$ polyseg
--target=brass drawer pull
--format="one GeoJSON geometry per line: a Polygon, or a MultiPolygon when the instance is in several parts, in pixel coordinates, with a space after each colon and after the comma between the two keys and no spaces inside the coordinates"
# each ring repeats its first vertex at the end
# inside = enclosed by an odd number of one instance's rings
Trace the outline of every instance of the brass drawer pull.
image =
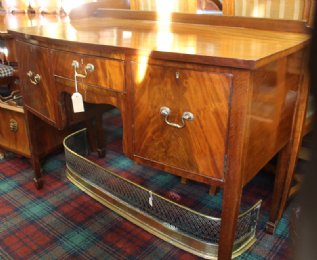
{"type": "Polygon", "coordinates": [[[16,133],[18,130],[18,124],[16,120],[12,119],[10,119],[9,123],[10,131],[16,133]]]}
{"type": "Polygon", "coordinates": [[[37,85],[39,84],[41,80],[41,76],[39,74],[33,75],[35,74],[31,71],[28,71],[27,73],[27,77],[28,76],[30,81],[33,85],[37,85]]]}
{"type": "Polygon", "coordinates": [[[94,65],[89,63],[85,66],[84,74],[78,73],[77,70],[80,66],[80,64],[77,60],[73,60],[72,63],[72,67],[74,67],[75,71],[75,77],[85,78],[87,77],[89,72],[93,72],[94,70],[94,65]]]}
{"type": "Polygon", "coordinates": [[[194,115],[190,112],[184,112],[181,119],[182,120],[182,124],[173,123],[168,121],[168,118],[171,113],[171,112],[170,108],[164,106],[160,108],[160,113],[165,119],[165,123],[170,126],[180,129],[184,127],[185,127],[186,121],[190,121],[194,120],[194,115]]]}

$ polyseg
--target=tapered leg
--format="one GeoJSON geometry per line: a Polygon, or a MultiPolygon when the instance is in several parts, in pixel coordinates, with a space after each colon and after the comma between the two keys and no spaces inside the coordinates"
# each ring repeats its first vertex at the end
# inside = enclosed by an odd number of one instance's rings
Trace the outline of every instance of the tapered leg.
{"type": "Polygon", "coordinates": [[[106,153],[106,149],[105,134],[104,130],[102,126],[102,113],[98,113],[95,117],[85,122],[87,128],[88,140],[91,150],[98,153],[98,157],[100,158],[104,158],[106,153]]]}
{"type": "Polygon", "coordinates": [[[272,199],[270,215],[269,220],[266,226],[266,230],[269,234],[273,234],[275,230],[277,222],[278,222],[278,215],[279,209],[281,206],[281,202],[283,191],[283,190],[287,188],[286,186],[285,188],[285,181],[287,177],[287,166],[289,162],[289,160],[290,144],[286,146],[280,151],[279,156],[277,168],[275,176],[274,187],[272,199]]]}
{"type": "Polygon", "coordinates": [[[4,151],[0,149],[0,160],[3,160],[5,157],[5,152],[4,151]]]}
{"type": "Polygon", "coordinates": [[[37,189],[41,189],[43,186],[42,173],[40,157],[38,144],[39,138],[37,128],[38,124],[37,123],[34,115],[27,110],[25,110],[26,122],[27,127],[31,153],[31,161],[34,173],[34,182],[37,189]]]}
{"type": "Polygon", "coordinates": [[[217,194],[218,188],[217,186],[210,186],[209,191],[209,195],[214,196],[217,194]]]}
{"type": "Polygon", "coordinates": [[[246,133],[247,117],[247,113],[249,106],[249,101],[252,93],[249,87],[249,73],[242,73],[234,79],[233,86],[237,86],[233,88],[232,101],[232,106],[231,113],[234,114],[236,119],[229,123],[228,146],[231,147],[226,155],[225,177],[222,206],[221,222],[220,239],[219,244],[218,259],[223,260],[228,260],[232,258],[233,246],[236,230],[241,200],[243,184],[243,166],[244,142],[246,133]]]}
{"type": "Polygon", "coordinates": [[[187,179],[183,177],[181,177],[181,184],[187,184],[188,179],[187,179]]]}
{"type": "Polygon", "coordinates": [[[105,134],[105,130],[104,132],[102,121],[103,123],[102,113],[101,113],[96,116],[96,129],[97,147],[97,151],[99,158],[104,158],[106,154],[106,147],[105,134]]]}
{"type": "Polygon", "coordinates": [[[294,123],[292,129],[292,134],[288,144],[284,147],[280,153],[279,157],[278,166],[275,179],[271,210],[270,215],[269,221],[266,228],[267,232],[273,234],[275,230],[276,225],[282,216],[286,205],[294,174],[299,149],[301,144],[303,132],[303,128],[305,120],[308,96],[308,76],[309,75],[305,74],[301,85],[299,89],[297,106],[295,111],[294,118],[294,123]]]}
{"type": "Polygon", "coordinates": [[[43,186],[42,171],[40,158],[37,156],[32,155],[31,160],[34,173],[34,178],[33,180],[36,188],[38,189],[42,189],[43,187],[43,186]]]}
{"type": "Polygon", "coordinates": [[[240,183],[232,184],[227,183],[230,185],[225,185],[224,190],[222,207],[221,222],[220,242],[219,244],[218,259],[224,260],[228,260],[232,258],[233,247],[233,243],[234,243],[237,224],[237,221],[239,214],[241,200],[242,190],[240,183]]]}

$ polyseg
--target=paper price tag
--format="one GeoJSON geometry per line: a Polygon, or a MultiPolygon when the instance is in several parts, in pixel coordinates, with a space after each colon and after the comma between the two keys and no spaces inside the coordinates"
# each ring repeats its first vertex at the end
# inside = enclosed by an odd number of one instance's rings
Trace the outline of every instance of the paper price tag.
{"type": "Polygon", "coordinates": [[[84,108],[83,98],[81,94],[79,92],[75,92],[72,96],[71,98],[72,100],[73,109],[74,113],[84,112],[85,111],[84,108]]]}
{"type": "Polygon", "coordinates": [[[152,191],[148,192],[150,193],[149,202],[149,204],[152,208],[153,206],[153,198],[152,191]]]}

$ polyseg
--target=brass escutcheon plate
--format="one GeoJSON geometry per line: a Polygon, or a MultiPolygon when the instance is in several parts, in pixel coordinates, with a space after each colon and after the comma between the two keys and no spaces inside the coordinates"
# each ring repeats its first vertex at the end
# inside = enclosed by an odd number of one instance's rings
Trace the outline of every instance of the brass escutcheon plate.
{"type": "Polygon", "coordinates": [[[9,120],[9,125],[10,131],[16,133],[18,130],[18,122],[16,120],[12,119],[9,120]]]}

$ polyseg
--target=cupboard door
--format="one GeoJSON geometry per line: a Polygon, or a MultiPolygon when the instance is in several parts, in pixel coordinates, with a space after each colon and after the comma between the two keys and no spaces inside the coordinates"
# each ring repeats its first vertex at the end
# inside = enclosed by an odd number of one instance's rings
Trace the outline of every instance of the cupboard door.
{"type": "Polygon", "coordinates": [[[143,80],[137,77],[139,68],[138,64],[133,64],[134,86],[134,131],[133,135],[134,141],[134,154],[142,160],[147,161],[151,164],[160,163],[163,169],[167,169],[171,172],[191,179],[198,179],[192,176],[199,175],[216,179],[223,179],[224,170],[229,111],[229,101],[231,86],[231,76],[227,74],[204,71],[199,71],[152,65],[148,66],[143,80]],[[185,112],[190,112],[195,119],[182,121],[185,112]],[[166,119],[166,110],[171,112],[166,119]],[[186,171],[187,176],[183,175],[186,171]]]}
{"type": "Polygon", "coordinates": [[[0,146],[6,149],[27,157],[30,157],[30,152],[29,143],[25,121],[23,109],[19,107],[13,107],[13,109],[10,109],[10,106],[4,106],[0,103],[0,116],[1,120],[0,127],[0,146]]]}
{"type": "Polygon", "coordinates": [[[18,41],[17,44],[21,82],[22,91],[25,107],[37,115],[49,122],[55,124],[56,122],[56,105],[54,100],[55,94],[52,82],[52,75],[50,69],[50,58],[49,49],[18,41]]]}

